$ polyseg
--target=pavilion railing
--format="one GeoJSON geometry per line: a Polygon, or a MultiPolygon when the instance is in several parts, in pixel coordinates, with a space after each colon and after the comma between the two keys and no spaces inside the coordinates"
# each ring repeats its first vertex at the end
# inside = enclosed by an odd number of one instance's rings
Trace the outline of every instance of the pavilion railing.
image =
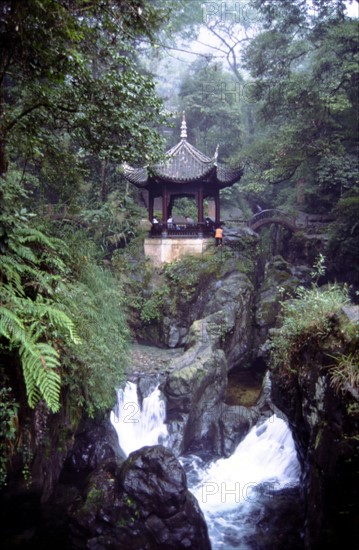
{"type": "Polygon", "coordinates": [[[168,224],[166,228],[162,224],[158,223],[153,225],[150,232],[150,237],[162,237],[166,236],[168,238],[187,238],[210,237],[214,237],[214,230],[213,225],[209,226],[205,224],[186,224],[182,223],[178,224],[168,224]]]}

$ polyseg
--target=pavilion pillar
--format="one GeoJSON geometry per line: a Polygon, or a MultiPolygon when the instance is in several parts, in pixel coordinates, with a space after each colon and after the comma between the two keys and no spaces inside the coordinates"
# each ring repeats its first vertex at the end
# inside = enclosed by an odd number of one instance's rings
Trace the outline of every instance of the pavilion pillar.
{"type": "Polygon", "coordinates": [[[215,222],[216,226],[219,226],[220,224],[220,197],[219,190],[218,188],[215,192],[214,198],[215,200],[215,222]]]}
{"type": "Polygon", "coordinates": [[[167,232],[168,206],[168,193],[166,184],[163,184],[162,193],[162,228],[163,226],[162,235],[163,237],[167,237],[167,232]]]}
{"type": "Polygon", "coordinates": [[[199,237],[203,237],[203,227],[204,223],[203,206],[203,187],[204,186],[200,185],[197,196],[198,217],[199,231],[199,237]]]}
{"type": "Polygon", "coordinates": [[[148,211],[149,221],[152,223],[154,216],[154,196],[152,191],[150,189],[149,192],[149,198],[148,211]]]}

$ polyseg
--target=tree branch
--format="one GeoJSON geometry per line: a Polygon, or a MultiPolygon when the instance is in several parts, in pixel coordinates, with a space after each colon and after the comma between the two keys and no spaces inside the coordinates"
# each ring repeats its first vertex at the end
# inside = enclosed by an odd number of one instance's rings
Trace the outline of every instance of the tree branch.
{"type": "Polygon", "coordinates": [[[42,107],[43,107],[51,111],[57,110],[70,113],[76,113],[78,108],[72,108],[61,105],[54,106],[49,103],[45,102],[39,102],[29,107],[23,111],[6,126],[2,131],[3,137],[12,130],[15,125],[19,123],[19,121],[28,115],[32,112],[42,107]]]}

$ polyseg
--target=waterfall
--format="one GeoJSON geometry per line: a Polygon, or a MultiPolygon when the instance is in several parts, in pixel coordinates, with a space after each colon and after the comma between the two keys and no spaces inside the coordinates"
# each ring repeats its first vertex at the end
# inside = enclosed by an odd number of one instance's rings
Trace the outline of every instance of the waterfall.
{"type": "MultiPolygon", "coordinates": [[[[188,488],[196,497],[206,519],[213,550],[251,550],[258,547],[253,542],[256,536],[256,521],[261,515],[268,499],[274,499],[281,489],[297,486],[299,482],[300,469],[293,440],[289,429],[284,420],[274,415],[262,423],[254,427],[237,447],[232,456],[205,464],[200,457],[193,455],[179,457],[187,475],[188,488]]],[[[117,432],[120,445],[126,455],[146,445],[166,444],[168,435],[165,423],[165,404],[158,386],[144,401],[140,408],[136,385],[128,381],[125,388],[118,391],[118,403],[111,415],[111,421],[117,432]]]]}
{"type": "Polygon", "coordinates": [[[291,434],[285,422],[274,415],[258,427],[254,427],[238,446],[233,455],[226,459],[220,459],[210,465],[203,474],[199,488],[193,488],[196,496],[200,503],[203,510],[210,511],[221,509],[222,511],[231,509],[241,502],[252,502],[251,493],[256,492],[255,487],[262,486],[262,491],[277,490],[286,486],[296,484],[299,480],[299,465],[296,459],[296,452],[291,434]]]}
{"type": "Polygon", "coordinates": [[[127,381],[125,389],[119,389],[117,393],[117,403],[115,409],[111,413],[111,422],[116,430],[121,448],[127,456],[133,451],[148,445],[165,444],[167,437],[167,428],[164,422],[166,414],[164,401],[158,387],[147,397],[143,399],[142,407],[140,406],[138,397],[136,384],[127,381]]]}
{"type": "Polygon", "coordinates": [[[183,459],[183,464],[188,474],[190,489],[197,499],[206,519],[212,544],[214,550],[253,549],[252,543],[246,544],[245,540],[252,540],[255,535],[255,523],[253,519],[258,513],[266,499],[275,498],[276,492],[284,488],[293,487],[299,484],[300,468],[291,432],[283,420],[274,415],[259,426],[254,427],[236,449],[233,455],[225,459],[220,459],[207,465],[202,463],[198,457],[190,456],[183,459]]]}

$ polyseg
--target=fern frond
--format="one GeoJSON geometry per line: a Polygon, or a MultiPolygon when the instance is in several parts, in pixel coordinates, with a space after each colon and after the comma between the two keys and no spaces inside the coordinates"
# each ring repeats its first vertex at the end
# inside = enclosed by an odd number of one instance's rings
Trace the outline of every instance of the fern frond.
{"type": "Polygon", "coordinates": [[[35,243],[54,250],[56,249],[56,244],[54,243],[54,239],[47,237],[42,231],[28,225],[26,228],[18,228],[16,234],[20,242],[25,243],[35,243]]]}
{"type": "Polygon", "coordinates": [[[24,295],[25,293],[25,281],[28,286],[38,287],[41,288],[47,292],[52,292],[51,283],[57,280],[57,276],[49,274],[22,261],[15,260],[14,256],[0,256],[0,271],[7,282],[12,284],[16,289],[19,294],[24,295]]]}
{"type": "Polygon", "coordinates": [[[53,254],[51,255],[46,254],[42,254],[40,258],[40,261],[48,266],[49,270],[51,268],[56,271],[60,273],[63,273],[66,269],[66,265],[65,263],[60,257],[53,254]]]}
{"type": "Polygon", "coordinates": [[[15,255],[20,257],[23,260],[28,261],[34,263],[34,264],[39,263],[39,261],[37,257],[34,253],[31,248],[20,243],[18,239],[14,240],[13,238],[8,240],[8,247],[10,251],[14,253],[15,255]]]}
{"type": "Polygon", "coordinates": [[[0,272],[3,279],[5,278],[10,284],[11,282],[20,294],[24,294],[22,283],[21,275],[25,272],[25,266],[17,261],[11,256],[0,255],[0,272]]]}
{"type": "Polygon", "coordinates": [[[27,342],[19,348],[29,405],[33,408],[41,397],[43,398],[52,412],[57,412],[60,407],[61,376],[56,370],[60,367],[59,354],[53,347],[46,343],[39,343],[27,342]]]}
{"type": "Polygon", "coordinates": [[[20,343],[24,341],[24,337],[25,329],[24,325],[21,320],[14,312],[3,306],[0,309],[0,335],[6,338],[11,342],[16,343],[20,343]]]}
{"type": "Polygon", "coordinates": [[[66,331],[73,343],[78,344],[82,341],[77,334],[75,326],[73,322],[67,314],[59,309],[50,305],[47,301],[42,304],[37,304],[39,314],[42,316],[47,316],[52,324],[58,329],[66,331]]]}

